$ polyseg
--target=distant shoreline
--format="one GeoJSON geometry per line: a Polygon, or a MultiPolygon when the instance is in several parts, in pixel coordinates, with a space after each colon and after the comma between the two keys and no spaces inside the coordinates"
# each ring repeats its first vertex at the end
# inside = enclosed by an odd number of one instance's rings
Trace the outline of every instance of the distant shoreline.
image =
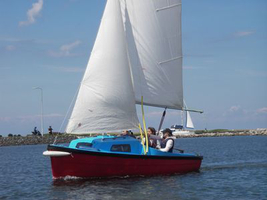
{"type": "Polygon", "coordinates": [[[265,129],[258,129],[240,130],[234,130],[220,131],[216,132],[216,129],[214,132],[210,131],[204,132],[206,131],[196,131],[196,133],[195,134],[185,135],[180,135],[175,137],[180,138],[187,138],[204,137],[220,137],[237,136],[267,136],[267,129],[263,128],[265,129]]]}
{"type": "MultiPolygon", "coordinates": [[[[43,136],[22,136],[4,137],[0,137],[0,147],[5,146],[14,146],[27,145],[48,144],[52,144],[55,140],[56,135],[47,135],[43,136]]],[[[179,138],[186,138],[207,137],[218,137],[239,136],[267,136],[267,129],[252,129],[250,130],[228,130],[224,132],[200,131],[196,131],[196,133],[195,134],[185,135],[181,135],[175,137],[179,138]]],[[[72,140],[77,138],[77,136],[75,136],[64,134],[62,134],[57,136],[57,143],[68,143],[72,140]]],[[[138,135],[140,134],[136,134],[134,135],[138,135]]]]}
{"type": "MultiPolygon", "coordinates": [[[[46,135],[44,136],[22,136],[4,137],[0,137],[0,147],[5,146],[13,146],[28,145],[47,144],[53,144],[55,140],[56,136],[54,135],[46,135]]],[[[77,138],[76,136],[64,135],[58,135],[56,140],[58,144],[59,143],[68,143],[72,140],[77,138]]]]}

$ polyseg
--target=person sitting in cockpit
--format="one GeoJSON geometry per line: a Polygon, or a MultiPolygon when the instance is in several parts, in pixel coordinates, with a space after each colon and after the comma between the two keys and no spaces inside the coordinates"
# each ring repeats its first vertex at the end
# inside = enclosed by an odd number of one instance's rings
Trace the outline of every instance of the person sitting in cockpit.
{"type": "Polygon", "coordinates": [[[161,142],[159,150],[163,152],[171,152],[171,153],[173,152],[174,144],[174,139],[172,138],[173,134],[172,136],[172,132],[169,128],[165,128],[167,129],[163,130],[163,140],[161,142]]]}

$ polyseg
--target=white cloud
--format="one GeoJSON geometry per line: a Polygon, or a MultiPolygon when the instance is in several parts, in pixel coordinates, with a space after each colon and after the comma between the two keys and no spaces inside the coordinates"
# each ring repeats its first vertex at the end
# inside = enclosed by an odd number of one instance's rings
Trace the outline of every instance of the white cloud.
{"type": "Polygon", "coordinates": [[[43,6],[43,0],[38,0],[38,2],[32,4],[32,8],[27,11],[27,19],[28,17],[27,21],[23,21],[19,22],[19,25],[22,26],[29,25],[35,23],[37,15],[38,16],[39,16],[43,6]]]}
{"type": "Polygon", "coordinates": [[[262,114],[267,114],[267,107],[264,107],[259,109],[255,112],[262,114]]]}
{"type": "Polygon", "coordinates": [[[239,32],[235,32],[234,35],[236,37],[242,37],[251,35],[255,33],[255,31],[237,31],[239,32]]]}
{"type": "Polygon", "coordinates": [[[66,44],[61,46],[59,51],[58,52],[50,51],[49,54],[50,56],[57,57],[64,57],[73,56],[76,54],[71,53],[72,50],[81,44],[81,41],[78,40],[72,43],[68,44],[66,44]]]}
{"type": "Polygon", "coordinates": [[[248,113],[248,111],[244,109],[239,105],[234,105],[232,106],[227,110],[224,112],[222,116],[229,118],[228,117],[240,116],[244,115],[248,113]]]}
{"type": "Polygon", "coordinates": [[[251,119],[251,120],[256,118],[267,114],[267,107],[264,107],[256,109],[250,110],[242,108],[240,105],[233,105],[235,106],[231,106],[227,111],[223,113],[223,117],[228,118],[234,119],[232,118],[241,119],[251,119]]]}
{"type": "Polygon", "coordinates": [[[232,107],[228,110],[231,112],[235,112],[239,110],[240,110],[241,107],[239,105],[237,106],[230,106],[232,107]]]}
{"type": "Polygon", "coordinates": [[[8,122],[13,118],[10,117],[0,117],[0,122],[8,122]]]}
{"type": "Polygon", "coordinates": [[[252,35],[256,33],[256,31],[235,31],[237,32],[233,32],[220,38],[216,39],[212,41],[213,43],[222,42],[226,42],[238,39],[239,38],[246,37],[252,35]]]}
{"type": "Polygon", "coordinates": [[[62,45],[60,49],[60,51],[67,55],[69,55],[71,50],[77,46],[81,43],[79,40],[76,41],[70,44],[62,45]]]}

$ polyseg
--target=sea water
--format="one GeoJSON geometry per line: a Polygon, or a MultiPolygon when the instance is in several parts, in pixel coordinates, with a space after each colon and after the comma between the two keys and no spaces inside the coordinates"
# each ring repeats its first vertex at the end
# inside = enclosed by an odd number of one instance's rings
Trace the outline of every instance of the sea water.
{"type": "Polygon", "coordinates": [[[101,200],[106,199],[164,199],[168,200],[175,199],[179,200],[210,199],[267,199],[267,136],[234,136],[232,137],[188,138],[176,139],[175,146],[180,149],[184,149],[187,152],[195,152],[204,156],[202,166],[199,173],[195,172],[181,175],[143,177],[127,177],[108,179],[83,180],[77,179],[55,180],[52,179],[50,162],[49,158],[42,156],[42,152],[46,149],[46,145],[15,146],[9,147],[0,147],[0,200],[8,199],[12,200],[21,199],[79,199],[97,199],[101,200]]]}

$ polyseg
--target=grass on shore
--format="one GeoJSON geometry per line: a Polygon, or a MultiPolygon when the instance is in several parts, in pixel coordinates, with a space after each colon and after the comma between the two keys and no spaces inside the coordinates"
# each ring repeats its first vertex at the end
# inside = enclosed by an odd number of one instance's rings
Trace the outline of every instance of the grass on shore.
{"type": "Polygon", "coordinates": [[[235,133],[243,132],[246,130],[238,130],[230,129],[232,130],[228,129],[214,129],[210,130],[196,130],[195,133],[197,134],[212,133],[224,133],[228,132],[235,133]]]}

